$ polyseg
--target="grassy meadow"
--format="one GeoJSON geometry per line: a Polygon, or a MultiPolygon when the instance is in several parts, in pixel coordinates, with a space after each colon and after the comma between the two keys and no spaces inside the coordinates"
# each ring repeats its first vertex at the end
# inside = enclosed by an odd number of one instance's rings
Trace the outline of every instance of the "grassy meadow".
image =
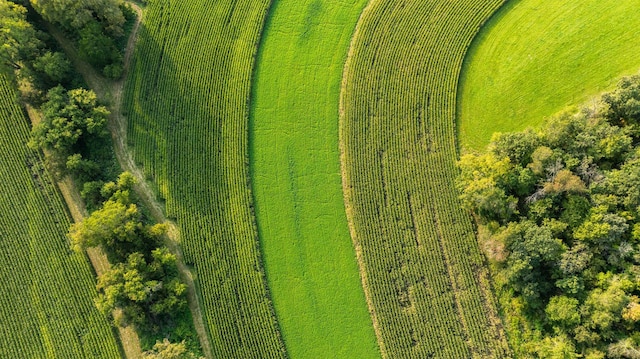
{"type": "Polygon", "coordinates": [[[515,0],[507,3],[488,23],[476,39],[467,57],[459,90],[460,95],[458,123],[461,148],[480,151],[489,141],[492,133],[522,130],[528,126],[537,126],[547,117],[569,106],[583,104],[615,85],[620,77],[638,72],[640,68],[637,57],[640,50],[640,37],[636,36],[640,28],[640,12],[631,10],[640,8],[640,0],[585,0],[578,2],[571,1],[515,0]]]}
{"type": "Polygon", "coordinates": [[[374,358],[380,356],[362,287],[354,250],[348,229],[341,187],[338,135],[338,106],[343,67],[356,23],[366,1],[279,0],[274,2],[269,15],[257,61],[251,106],[250,144],[251,174],[259,232],[269,287],[286,347],[291,358],[374,358]]]}

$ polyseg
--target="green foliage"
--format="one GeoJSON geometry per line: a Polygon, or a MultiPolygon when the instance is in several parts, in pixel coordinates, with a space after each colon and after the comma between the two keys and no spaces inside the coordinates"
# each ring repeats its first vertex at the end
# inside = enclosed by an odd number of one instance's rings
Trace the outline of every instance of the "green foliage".
{"type": "Polygon", "coordinates": [[[114,0],[96,0],[92,1],[84,0],[30,0],[32,5],[47,21],[56,23],[67,29],[73,29],[77,30],[85,28],[89,24],[98,21],[107,33],[111,36],[123,36],[123,31],[122,27],[125,22],[125,19],[119,6],[120,1],[114,0]]]}
{"type": "Polygon", "coordinates": [[[41,81],[46,82],[40,86],[43,87],[53,87],[58,84],[65,84],[70,82],[70,78],[72,71],[71,63],[70,62],[63,53],[48,51],[34,60],[32,65],[34,70],[42,74],[41,81]]]}
{"type": "Polygon", "coordinates": [[[131,198],[132,187],[135,183],[133,176],[126,172],[121,174],[117,182],[110,182],[103,185],[101,192],[102,197],[107,199],[100,208],[82,221],[71,226],[69,235],[75,250],[81,250],[88,247],[102,246],[108,255],[110,262],[114,263],[123,262],[134,252],[148,253],[161,242],[161,236],[165,234],[166,226],[159,224],[151,225],[143,223],[143,217],[138,208],[131,198]]]}
{"type": "Polygon", "coordinates": [[[122,56],[116,45],[114,40],[104,34],[102,28],[98,22],[90,22],[80,30],[78,44],[79,54],[92,65],[99,69],[105,68],[107,65],[109,69],[108,72],[111,75],[115,74],[115,69],[121,66],[122,56]]]}
{"type": "Polygon", "coordinates": [[[166,325],[175,313],[185,309],[186,305],[186,285],[177,278],[176,257],[164,247],[153,249],[150,259],[146,259],[144,254],[136,252],[129,255],[126,262],[117,264],[98,277],[96,305],[101,312],[112,319],[115,325],[124,326],[131,324],[142,330],[158,331],[160,326],[166,325]]]}
{"type": "Polygon", "coordinates": [[[107,77],[113,79],[119,78],[122,74],[123,64],[123,53],[120,45],[124,40],[126,20],[125,14],[130,15],[120,0],[94,0],[90,1],[84,0],[31,0],[31,5],[44,19],[63,28],[76,43],[79,55],[85,60],[98,69],[107,77]]]}
{"type": "Polygon", "coordinates": [[[98,170],[97,166],[86,160],[82,160],[82,154],[78,158],[78,153],[83,147],[88,138],[103,137],[107,134],[105,128],[109,112],[104,106],[98,105],[96,94],[92,91],[81,89],[67,91],[60,85],[47,92],[47,101],[42,105],[43,119],[32,131],[30,144],[31,148],[38,148],[51,151],[52,166],[64,173],[68,170],[81,174],[89,174],[93,177],[98,170]]]}
{"type": "MultiPolygon", "coordinates": [[[[465,206],[473,211],[489,233],[490,241],[502,244],[501,260],[495,262],[495,278],[500,291],[522,299],[525,304],[522,311],[530,327],[538,327],[545,338],[541,341],[531,334],[516,348],[517,352],[535,353],[541,358],[572,358],[579,354],[591,357],[623,358],[634,357],[637,344],[631,337],[640,329],[637,325],[640,318],[640,245],[638,234],[640,230],[640,145],[640,138],[635,130],[635,102],[640,101],[639,76],[623,79],[613,93],[604,95],[600,107],[573,115],[564,114],[551,120],[539,131],[528,130],[523,134],[496,135],[486,154],[465,156],[458,162],[461,169],[458,183],[465,206]],[[495,222],[497,216],[480,204],[496,198],[493,194],[476,190],[489,181],[501,195],[501,203],[496,203],[495,208],[514,206],[518,215],[495,222]],[[529,168],[533,177],[524,179],[527,185],[520,185],[522,168],[529,168]],[[502,138],[526,138],[526,145],[518,146],[502,138]],[[528,192],[520,192],[516,188],[526,188],[532,178],[535,184],[528,192]],[[518,162],[511,165],[510,158],[518,162]]],[[[487,256],[495,258],[495,251],[488,249],[487,256]]],[[[520,320],[508,316],[507,320],[520,320]]]]}
{"type": "Polygon", "coordinates": [[[154,346],[152,350],[143,353],[143,359],[198,359],[195,355],[189,352],[188,351],[184,342],[176,343],[171,343],[165,338],[162,342],[158,341],[154,346]]]}
{"type": "Polygon", "coordinates": [[[7,0],[0,0],[0,70],[17,69],[21,68],[21,61],[29,60],[35,58],[43,44],[37,36],[36,31],[26,19],[26,15],[27,11],[24,7],[7,0]]]}

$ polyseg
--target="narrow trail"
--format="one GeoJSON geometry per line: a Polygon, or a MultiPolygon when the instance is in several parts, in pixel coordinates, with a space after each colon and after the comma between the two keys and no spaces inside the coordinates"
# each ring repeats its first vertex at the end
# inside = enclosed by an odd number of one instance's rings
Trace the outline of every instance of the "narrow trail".
{"type": "Polygon", "coordinates": [[[167,236],[165,243],[172,253],[176,255],[178,268],[181,278],[187,286],[187,301],[192,315],[195,328],[205,357],[209,359],[213,358],[211,345],[192,274],[189,268],[185,265],[182,251],[179,245],[180,241],[179,229],[175,223],[166,218],[163,207],[156,198],[155,193],[145,178],[142,170],[138,168],[127,146],[127,120],[122,114],[122,96],[125,84],[143,15],[142,9],[135,3],[127,2],[138,15],[125,49],[123,75],[119,80],[113,81],[105,78],[95,71],[92,66],[80,59],[72,44],[58,28],[47,25],[49,31],[62,47],[77,70],[83,77],[91,89],[95,91],[99,99],[107,103],[111,113],[109,117],[109,129],[112,135],[116,157],[123,170],[132,173],[137,180],[135,191],[144,205],[149,211],[154,220],[160,223],[165,223],[168,227],[167,236]]]}

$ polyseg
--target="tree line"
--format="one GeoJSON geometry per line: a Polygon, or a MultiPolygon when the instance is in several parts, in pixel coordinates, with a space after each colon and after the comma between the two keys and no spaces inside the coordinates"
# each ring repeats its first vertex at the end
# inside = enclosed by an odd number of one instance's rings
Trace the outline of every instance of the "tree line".
{"type": "Polygon", "coordinates": [[[479,240],[490,261],[512,343],[520,356],[544,358],[640,358],[640,75],[622,79],[615,91],[604,94],[596,105],[584,108],[576,114],[565,113],[552,119],[540,130],[527,129],[521,132],[495,134],[485,154],[466,154],[460,158],[458,184],[464,206],[473,213],[479,225],[479,240]]]}

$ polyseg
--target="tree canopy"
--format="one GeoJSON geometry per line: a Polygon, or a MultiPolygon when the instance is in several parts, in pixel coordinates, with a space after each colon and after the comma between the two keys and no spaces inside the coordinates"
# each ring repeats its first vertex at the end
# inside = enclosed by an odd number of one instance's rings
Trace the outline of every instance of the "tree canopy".
{"type": "Polygon", "coordinates": [[[640,350],[640,122],[640,76],[622,79],[616,91],[603,95],[598,107],[582,110],[576,114],[562,114],[552,119],[540,130],[529,129],[518,133],[498,133],[494,135],[486,153],[464,155],[459,162],[460,173],[458,184],[464,206],[475,214],[481,227],[481,243],[494,269],[494,278],[510,321],[522,331],[521,345],[517,350],[521,355],[545,358],[637,358],[640,350]]]}
{"type": "Polygon", "coordinates": [[[47,21],[59,24],[66,28],[81,29],[93,22],[100,21],[103,25],[106,32],[113,36],[122,36],[125,19],[119,6],[121,2],[116,0],[94,0],[90,1],[84,0],[30,0],[31,4],[47,21]]]}
{"type": "Polygon", "coordinates": [[[39,56],[44,44],[40,38],[41,36],[27,20],[27,8],[7,0],[0,0],[0,67],[3,71],[20,69],[25,65],[24,61],[32,61],[39,56]]]}
{"type": "Polygon", "coordinates": [[[51,159],[55,168],[62,172],[69,170],[79,173],[85,171],[99,170],[96,166],[78,155],[84,146],[88,136],[100,137],[106,135],[105,127],[109,113],[106,107],[98,104],[96,94],[92,91],[83,89],[65,90],[61,85],[51,89],[47,94],[47,100],[41,107],[43,118],[41,122],[33,128],[29,145],[34,148],[39,148],[51,151],[51,159]]]}

